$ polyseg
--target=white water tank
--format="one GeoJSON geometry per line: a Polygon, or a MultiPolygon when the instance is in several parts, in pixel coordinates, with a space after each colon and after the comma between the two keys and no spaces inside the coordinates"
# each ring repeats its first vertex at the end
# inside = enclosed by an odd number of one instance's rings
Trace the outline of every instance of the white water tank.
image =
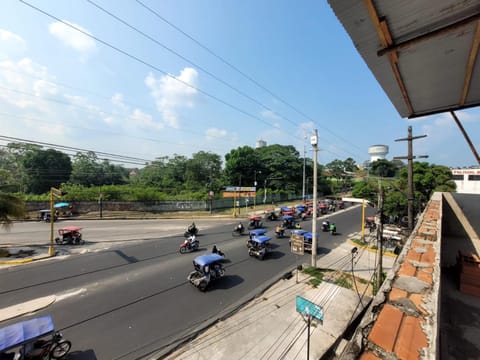
{"type": "Polygon", "coordinates": [[[257,140],[256,143],[256,148],[260,148],[268,146],[267,145],[266,141],[259,139],[261,140],[257,140]]]}
{"type": "Polygon", "coordinates": [[[368,152],[370,156],[370,161],[372,162],[376,161],[380,159],[385,159],[387,154],[388,154],[389,149],[387,145],[373,145],[369,147],[368,152]]]}

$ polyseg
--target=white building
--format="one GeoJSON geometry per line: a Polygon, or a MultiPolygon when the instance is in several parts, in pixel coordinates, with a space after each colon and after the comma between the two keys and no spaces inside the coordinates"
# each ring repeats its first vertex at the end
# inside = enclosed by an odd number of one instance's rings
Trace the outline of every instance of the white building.
{"type": "Polygon", "coordinates": [[[265,147],[267,146],[267,142],[263,140],[259,139],[261,140],[257,140],[256,143],[256,148],[260,148],[265,147]]]}
{"type": "Polygon", "coordinates": [[[457,187],[456,191],[459,193],[463,193],[480,194],[480,168],[476,168],[472,169],[451,169],[453,175],[453,179],[457,187]]]}

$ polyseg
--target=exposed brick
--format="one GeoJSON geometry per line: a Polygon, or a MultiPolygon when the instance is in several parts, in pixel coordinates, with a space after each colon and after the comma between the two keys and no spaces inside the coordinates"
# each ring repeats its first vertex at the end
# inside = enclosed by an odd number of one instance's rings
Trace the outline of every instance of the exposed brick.
{"type": "Polygon", "coordinates": [[[416,277],[420,280],[430,285],[434,284],[433,283],[433,278],[431,273],[426,271],[423,270],[425,269],[420,269],[417,273],[416,277]]]}
{"type": "Polygon", "coordinates": [[[415,276],[416,270],[417,270],[416,267],[411,264],[410,261],[406,260],[405,260],[399,270],[397,274],[398,275],[411,276],[415,276]]]}
{"type": "Polygon", "coordinates": [[[426,252],[422,253],[421,256],[420,261],[424,263],[433,264],[435,260],[435,252],[432,245],[424,245],[424,247],[426,250],[426,252]]]}
{"type": "Polygon", "coordinates": [[[400,359],[409,360],[420,359],[420,350],[428,346],[427,338],[421,327],[421,323],[423,320],[419,318],[409,316],[405,316],[401,325],[397,340],[395,347],[395,352],[400,359]]]}
{"type": "Polygon", "coordinates": [[[423,299],[424,295],[422,294],[410,294],[409,297],[409,299],[413,302],[420,313],[424,315],[428,315],[428,312],[424,309],[423,304],[423,299]]]}
{"type": "Polygon", "coordinates": [[[416,261],[420,261],[421,255],[422,254],[416,251],[416,250],[411,248],[408,252],[407,255],[407,259],[410,260],[416,261]]]}
{"type": "Polygon", "coordinates": [[[401,289],[396,288],[392,288],[391,292],[390,290],[389,299],[390,301],[394,301],[399,299],[402,298],[406,298],[408,294],[407,292],[401,289]]]}
{"type": "Polygon", "coordinates": [[[369,340],[387,351],[392,352],[399,329],[403,317],[403,313],[396,308],[386,303],[382,309],[369,335],[369,340]]]}

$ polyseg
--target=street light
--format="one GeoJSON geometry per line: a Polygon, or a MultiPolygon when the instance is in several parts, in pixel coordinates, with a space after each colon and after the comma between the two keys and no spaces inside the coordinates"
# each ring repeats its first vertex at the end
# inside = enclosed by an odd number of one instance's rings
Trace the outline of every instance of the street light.
{"type": "Polygon", "coordinates": [[[270,180],[278,180],[283,178],[275,177],[268,177],[270,178],[266,178],[264,182],[264,198],[263,203],[266,204],[267,194],[267,181],[270,180]]]}
{"type": "Polygon", "coordinates": [[[54,206],[53,202],[55,196],[56,197],[58,198],[68,193],[66,191],[62,191],[53,187],[51,187],[50,192],[50,245],[48,251],[49,256],[54,256],[55,254],[54,241],[54,218],[55,220],[54,206]]]}
{"type": "Polygon", "coordinates": [[[254,196],[254,210],[256,210],[256,198],[257,182],[257,177],[256,179],[257,171],[260,175],[261,173],[261,171],[254,170],[254,185],[255,189],[254,196]]]}

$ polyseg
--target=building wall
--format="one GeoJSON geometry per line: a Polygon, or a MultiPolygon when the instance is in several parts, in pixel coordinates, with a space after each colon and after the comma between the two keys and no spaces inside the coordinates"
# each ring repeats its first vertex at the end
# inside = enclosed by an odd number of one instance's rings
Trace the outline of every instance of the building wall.
{"type": "Polygon", "coordinates": [[[456,192],[461,193],[480,194],[480,168],[476,169],[451,169],[453,177],[454,183],[455,181],[457,187],[456,192]]]}

